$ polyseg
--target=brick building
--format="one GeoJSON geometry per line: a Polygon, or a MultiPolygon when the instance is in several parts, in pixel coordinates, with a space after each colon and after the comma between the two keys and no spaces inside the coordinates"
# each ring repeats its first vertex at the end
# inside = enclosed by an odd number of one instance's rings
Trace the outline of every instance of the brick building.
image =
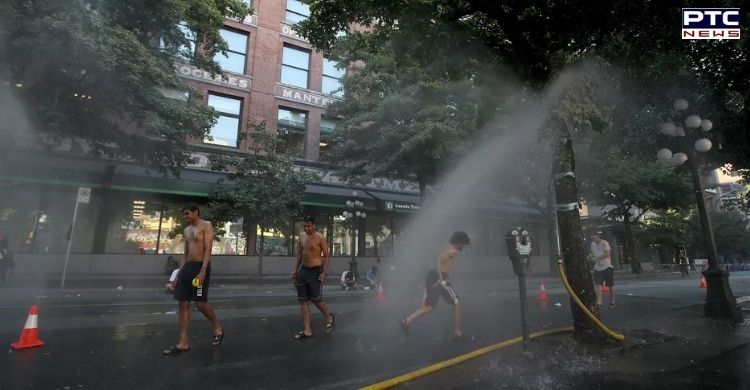
{"type": "MultiPolygon", "coordinates": [[[[320,230],[328,238],[332,255],[344,261],[354,253],[359,257],[390,256],[397,250],[401,232],[410,214],[419,209],[419,193],[417,185],[406,180],[376,179],[365,185],[352,187],[343,182],[327,162],[336,120],[326,116],[326,106],[346,95],[339,85],[344,71],[336,68],[336,62],[313,49],[310,44],[296,34],[292,26],[309,15],[309,7],[299,0],[254,0],[254,14],[241,21],[227,19],[220,35],[228,42],[228,55],[217,54],[215,58],[225,72],[221,78],[190,65],[189,56],[195,45],[183,49],[184,58],[175,58],[175,71],[203,96],[204,101],[219,113],[217,124],[211,129],[211,138],[190,140],[194,159],[177,178],[152,174],[136,164],[80,158],[84,146],[73,141],[63,144],[54,155],[40,154],[30,159],[26,151],[8,159],[13,165],[1,182],[4,194],[0,199],[0,229],[6,230],[12,250],[25,255],[27,263],[51,272],[61,267],[59,254],[65,252],[78,187],[92,188],[90,202],[79,207],[72,249],[76,257],[71,269],[80,273],[130,272],[115,265],[125,261],[146,263],[138,272],[162,267],[164,255],[181,253],[184,241],[174,230],[180,210],[187,203],[205,204],[222,173],[210,171],[208,153],[242,154],[247,145],[240,134],[252,131],[252,124],[265,121],[269,131],[284,141],[299,166],[319,172],[320,182],[307,186],[304,201],[305,213],[316,216],[320,230]],[[355,229],[342,216],[343,211],[352,209],[346,203],[356,200],[367,217],[359,220],[355,229]]],[[[288,258],[295,255],[294,243],[301,228],[301,218],[266,231],[236,221],[223,227],[226,233],[214,247],[214,254],[247,258],[259,254],[288,258]]],[[[504,209],[500,203],[492,202],[493,214],[506,214],[502,225],[489,220],[480,230],[485,238],[474,241],[473,249],[479,256],[495,253],[502,249],[493,237],[502,233],[516,216],[535,213],[518,205],[504,209]]],[[[248,272],[246,263],[222,259],[238,266],[223,265],[224,272],[248,272]]],[[[487,210],[466,210],[467,214],[487,214],[487,210]]]]}

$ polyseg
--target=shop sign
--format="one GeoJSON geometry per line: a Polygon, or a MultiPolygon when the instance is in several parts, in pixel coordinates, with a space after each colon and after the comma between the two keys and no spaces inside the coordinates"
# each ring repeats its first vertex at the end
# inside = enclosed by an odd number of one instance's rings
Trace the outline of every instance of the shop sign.
{"type": "Polygon", "coordinates": [[[308,42],[308,41],[297,33],[292,26],[289,25],[284,23],[281,23],[281,34],[299,40],[306,42],[308,42]]]}
{"type": "MultiPolygon", "coordinates": [[[[376,178],[361,186],[366,189],[381,190],[419,194],[419,187],[416,183],[402,179],[376,178]]],[[[326,170],[318,168],[308,167],[300,167],[298,168],[316,175],[319,183],[343,186],[347,186],[347,182],[343,179],[334,171],[326,170]]],[[[394,208],[396,203],[399,203],[394,201],[394,208]]]]}
{"type": "Polygon", "coordinates": [[[246,91],[250,89],[251,79],[249,78],[231,74],[218,74],[214,76],[210,73],[194,66],[175,62],[174,64],[177,74],[182,77],[194,80],[207,82],[223,86],[246,91]]]}
{"type": "Polygon", "coordinates": [[[339,100],[318,93],[314,93],[306,90],[301,90],[281,85],[276,85],[276,97],[282,99],[304,104],[324,108],[330,104],[339,100]]]}
{"type": "MultiPolygon", "coordinates": [[[[249,15],[247,15],[242,21],[243,24],[254,26],[257,26],[257,15],[253,14],[249,15]]],[[[239,20],[234,18],[230,18],[230,20],[239,21],[239,20]]]]}
{"type": "Polygon", "coordinates": [[[420,206],[414,204],[402,202],[393,202],[393,206],[395,210],[397,210],[418,211],[420,208],[420,206]]]}

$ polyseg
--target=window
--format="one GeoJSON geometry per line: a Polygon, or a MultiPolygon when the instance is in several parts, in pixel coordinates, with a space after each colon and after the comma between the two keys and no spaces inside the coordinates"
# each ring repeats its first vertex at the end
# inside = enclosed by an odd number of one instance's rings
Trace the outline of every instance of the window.
{"type": "Polygon", "coordinates": [[[319,161],[328,162],[332,160],[332,150],[335,145],[334,131],[337,125],[337,121],[323,117],[321,119],[319,149],[319,161]]]}
{"type": "Polygon", "coordinates": [[[309,5],[299,0],[287,0],[286,13],[286,23],[293,24],[302,21],[306,19],[310,16],[310,12],[309,5]]]}
{"type": "Polygon", "coordinates": [[[283,53],[281,79],[282,83],[308,89],[308,72],[309,68],[310,52],[285,45],[283,49],[283,53]]]}
{"type": "Polygon", "coordinates": [[[222,70],[237,73],[244,74],[245,72],[247,50],[248,36],[247,34],[227,29],[220,29],[220,36],[227,42],[228,48],[226,56],[218,52],[214,57],[214,60],[219,64],[222,70]]]}
{"type": "Polygon", "coordinates": [[[184,22],[180,22],[177,26],[187,43],[175,42],[171,40],[160,39],[160,49],[171,55],[174,55],[183,60],[189,62],[192,60],[196,52],[196,38],[195,34],[184,22]]]}
{"type": "Polygon", "coordinates": [[[238,134],[240,129],[240,124],[242,99],[227,97],[209,93],[208,100],[208,105],[214,108],[219,114],[216,124],[212,128],[210,132],[211,139],[205,139],[204,143],[224,146],[237,147],[238,134]]]}
{"type": "Polygon", "coordinates": [[[325,58],[323,64],[323,70],[322,91],[323,93],[338,96],[343,96],[343,92],[341,84],[341,79],[345,73],[345,69],[338,69],[337,66],[338,62],[330,59],[325,58]]]}
{"type": "Polygon", "coordinates": [[[278,113],[278,137],[284,141],[284,145],[286,152],[293,156],[304,157],[304,146],[307,123],[307,113],[302,111],[295,111],[283,108],[279,108],[278,113]]]}

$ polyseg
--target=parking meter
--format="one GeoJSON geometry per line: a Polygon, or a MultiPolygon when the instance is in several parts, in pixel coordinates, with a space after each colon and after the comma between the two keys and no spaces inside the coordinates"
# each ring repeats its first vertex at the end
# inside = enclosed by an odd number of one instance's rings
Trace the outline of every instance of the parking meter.
{"type": "Polygon", "coordinates": [[[530,255],[532,248],[530,236],[527,230],[521,227],[517,227],[508,231],[506,235],[506,244],[508,255],[513,266],[514,273],[518,276],[519,282],[519,292],[520,302],[521,320],[524,350],[528,349],[529,336],[527,322],[527,304],[526,283],[525,278],[529,268],[530,255]]]}
{"type": "Polygon", "coordinates": [[[510,230],[506,235],[506,244],[508,255],[513,266],[514,273],[518,276],[524,275],[528,272],[530,263],[530,256],[532,249],[532,245],[530,236],[527,230],[521,227],[517,227],[510,230]]]}

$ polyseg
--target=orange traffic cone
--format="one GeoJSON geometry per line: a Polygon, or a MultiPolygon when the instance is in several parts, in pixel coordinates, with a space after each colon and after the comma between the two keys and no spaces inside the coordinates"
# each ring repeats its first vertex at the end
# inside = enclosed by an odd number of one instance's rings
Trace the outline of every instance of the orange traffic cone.
{"type": "Polygon", "coordinates": [[[24,329],[22,331],[18,342],[10,344],[12,348],[17,350],[42,346],[45,344],[42,341],[38,339],[38,309],[36,305],[32,305],[30,309],[24,329]]]}
{"type": "Polygon", "coordinates": [[[610,288],[606,285],[606,281],[605,280],[602,284],[602,293],[606,293],[610,292],[610,288]]]}
{"type": "Polygon", "coordinates": [[[540,290],[538,296],[538,300],[545,302],[548,300],[548,294],[545,287],[544,282],[542,279],[540,286],[540,290]]]}
{"type": "Polygon", "coordinates": [[[385,300],[384,292],[382,282],[379,282],[378,286],[378,290],[376,296],[376,300],[380,302],[384,302],[385,300]]]}
{"type": "Polygon", "coordinates": [[[701,275],[700,288],[702,289],[706,289],[707,287],[707,283],[704,275],[701,275]]]}

